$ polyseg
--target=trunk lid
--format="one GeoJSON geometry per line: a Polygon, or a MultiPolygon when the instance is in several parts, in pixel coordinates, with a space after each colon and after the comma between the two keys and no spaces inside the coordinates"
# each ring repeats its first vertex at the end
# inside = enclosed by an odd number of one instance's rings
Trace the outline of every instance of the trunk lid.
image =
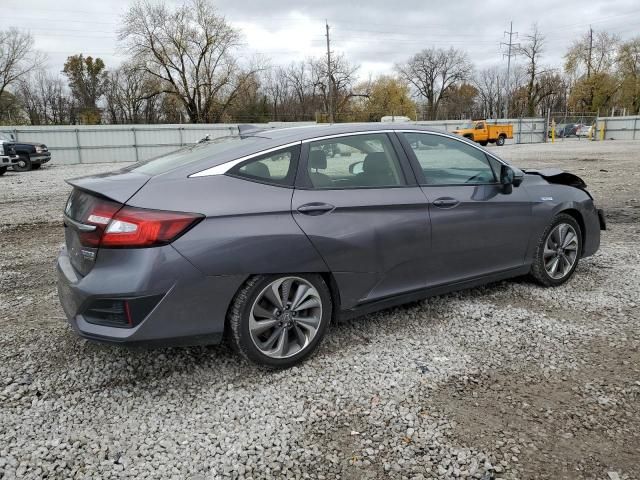
{"type": "Polygon", "coordinates": [[[98,203],[113,213],[125,204],[138,190],[144,186],[151,177],[138,173],[123,171],[71,179],[66,181],[74,188],[66,204],[64,213],[65,241],[71,263],[77,272],[83,276],[87,275],[93,268],[98,251],[98,246],[89,246],[82,242],[82,235],[91,235],[91,226],[87,225],[88,217],[95,212],[95,208],[98,203]]]}

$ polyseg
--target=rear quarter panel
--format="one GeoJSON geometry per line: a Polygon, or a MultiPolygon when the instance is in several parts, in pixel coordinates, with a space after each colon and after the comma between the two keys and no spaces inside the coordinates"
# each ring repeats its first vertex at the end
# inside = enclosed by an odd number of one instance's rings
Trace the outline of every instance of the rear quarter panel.
{"type": "Polygon", "coordinates": [[[172,244],[177,250],[206,275],[222,275],[321,272],[327,271],[326,265],[307,237],[293,219],[291,212],[292,189],[258,183],[222,175],[204,177],[169,179],[155,177],[126,203],[138,207],[198,213],[205,215],[205,219],[172,244]]]}

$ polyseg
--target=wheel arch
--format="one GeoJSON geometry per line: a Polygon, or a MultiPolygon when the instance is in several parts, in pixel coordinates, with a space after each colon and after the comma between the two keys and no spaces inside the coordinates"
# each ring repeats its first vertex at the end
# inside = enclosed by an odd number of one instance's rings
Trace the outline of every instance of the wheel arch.
{"type": "Polygon", "coordinates": [[[567,208],[559,211],[557,214],[565,214],[569,215],[575,219],[578,224],[580,228],[581,248],[580,256],[582,255],[586,238],[586,227],[584,219],[580,211],[574,208],[567,208]]]}

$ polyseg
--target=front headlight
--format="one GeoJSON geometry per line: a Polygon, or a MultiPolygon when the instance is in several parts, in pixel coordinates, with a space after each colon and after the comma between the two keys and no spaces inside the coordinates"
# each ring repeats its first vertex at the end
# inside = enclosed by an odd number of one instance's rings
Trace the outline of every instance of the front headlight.
{"type": "Polygon", "coordinates": [[[42,146],[36,146],[35,148],[35,152],[38,153],[42,153],[46,151],[46,148],[42,146]]]}
{"type": "Polygon", "coordinates": [[[4,154],[5,150],[4,149],[4,143],[0,143],[0,154],[4,154]]]}

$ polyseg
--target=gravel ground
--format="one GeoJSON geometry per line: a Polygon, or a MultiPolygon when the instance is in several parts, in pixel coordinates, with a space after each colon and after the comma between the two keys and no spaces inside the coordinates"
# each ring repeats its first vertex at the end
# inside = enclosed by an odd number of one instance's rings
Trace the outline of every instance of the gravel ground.
{"type": "Polygon", "coordinates": [[[640,252],[637,241],[640,231],[639,142],[568,142],[507,146],[497,151],[520,167],[560,166],[583,177],[608,215],[610,231],[604,232],[600,253],[581,262],[572,281],[557,289],[542,289],[523,278],[430,299],[335,325],[317,355],[303,365],[283,372],[268,373],[240,361],[226,346],[147,350],[92,344],[75,336],[64,321],[55,290],[53,263],[62,240],[61,213],[69,189],[62,179],[112,169],[115,165],[51,166],[25,174],[8,173],[0,179],[0,441],[0,478],[341,478],[622,479],[640,479],[640,252]]]}

